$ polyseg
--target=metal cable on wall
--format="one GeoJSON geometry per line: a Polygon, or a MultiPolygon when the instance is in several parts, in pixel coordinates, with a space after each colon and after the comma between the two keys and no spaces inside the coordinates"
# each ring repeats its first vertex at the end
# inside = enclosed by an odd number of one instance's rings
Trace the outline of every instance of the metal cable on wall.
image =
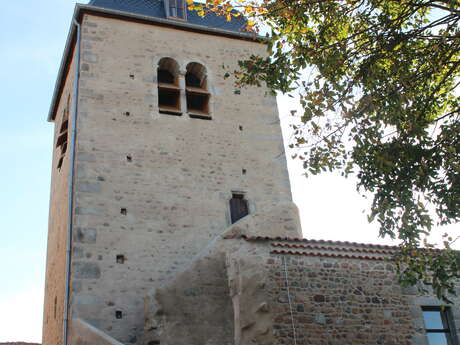
{"type": "Polygon", "coordinates": [[[292,327],[293,331],[294,345],[297,345],[296,336],[296,332],[293,314],[292,305],[291,301],[289,285],[287,269],[286,258],[287,257],[283,256],[284,270],[285,276],[285,280],[287,292],[289,306],[291,318],[292,327]]]}

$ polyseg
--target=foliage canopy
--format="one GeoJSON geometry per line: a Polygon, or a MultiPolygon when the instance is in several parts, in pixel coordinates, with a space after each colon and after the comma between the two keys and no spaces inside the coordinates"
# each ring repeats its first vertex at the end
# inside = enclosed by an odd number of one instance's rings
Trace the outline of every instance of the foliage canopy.
{"type": "Polygon", "coordinates": [[[189,1],[189,7],[198,10],[200,14],[210,11],[225,15],[228,20],[241,13],[248,18],[248,29],[258,33],[267,31],[268,56],[254,56],[239,62],[240,70],[233,73],[239,85],[260,85],[264,83],[272,90],[295,95],[300,101],[303,111],[299,123],[293,126],[295,138],[290,147],[297,148],[296,158],[302,160],[307,175],[339,170],[345,177],[355,173],[359,192],[374,195],[368,219],[379,223],[380,235],[400,239],[402,248],[396,259],[402,283],[412,285],[422,282],[431,285],[439,296],[445,298],[454,291],[454,278],[460,278],[460,254],[450,248],[455,239],[444,235],[445,250],[419,249],[433,246],[423,240],[435,224],[442,225],[458,222],[460,218],[460,101],[458,93],[460,70],[460,0],[209,0],[203,5],[189,1]]]}

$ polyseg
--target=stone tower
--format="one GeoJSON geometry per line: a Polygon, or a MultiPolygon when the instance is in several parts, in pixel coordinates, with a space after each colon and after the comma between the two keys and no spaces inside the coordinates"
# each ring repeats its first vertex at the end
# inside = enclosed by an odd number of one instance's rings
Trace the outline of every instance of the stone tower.
{"type": "Polygon", "coordinates": [[[224,18],[209,15],[202,18],[184,8],[183,0],[92,0],[89,5],[77,5],[57,81],[49,116],[55,128],[48,243],[43,345],[73,344],[71,331],[74,320],[83,320],[101,335],[98,344],[107,336],[124,343],[140,344],[144,323],[143,315],[144,299],[150,290],[168,282],[233,223],[256,214],[265,213],[289,218],[295,225],[278,225],[272,235],[299,234],[297,214],[292,200],[275,97],[267,96],[264,88],[236,89],[231,80],[225,80],[223,66],[232,71],[237,68],[237,61],[253,54],[264,54],[265,46],[244,31],[245,21],[239,18],[227,23],[224,18]]]}

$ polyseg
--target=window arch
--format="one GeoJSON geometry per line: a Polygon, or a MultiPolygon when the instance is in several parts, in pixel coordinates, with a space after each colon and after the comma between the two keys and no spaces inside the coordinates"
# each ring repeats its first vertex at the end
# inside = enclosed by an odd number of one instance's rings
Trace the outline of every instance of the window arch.
{"type": "Polygon", "coordinates": [[[210,119],[209,104],[210,95],[208,91],[207,78],[207,73],[206,68],[201,64],[196,62],[192,62],[187,65],[185,78],[186,86],[186,93],[187,111],[190,117],[203,118],[210,119]]]}
{"type": "Polygon", "coordinates": [[[179,82],[179,64],[174,59],[167,57],[160,59],[158,66],[157,72],[158,92],[158,104],[160,113],[175,115],[181,115],[180,89],[179,82]]]}

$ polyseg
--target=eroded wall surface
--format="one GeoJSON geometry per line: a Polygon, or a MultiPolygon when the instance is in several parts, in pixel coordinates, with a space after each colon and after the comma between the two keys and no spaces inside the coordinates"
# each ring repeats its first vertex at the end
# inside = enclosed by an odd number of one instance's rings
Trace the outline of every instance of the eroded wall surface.
{"type": "Polygon", "coordinates": [[[262,240],[255,245],[251,242],[242,240],[242,237],[278,235],[284,233],[292,237],[300,233],[297,210],[294,204],[281,204],[275,208],[249,215],[238,222],[228,227],[226,231],[195,257],[170,282],[152,290],[145,301],[145,317],[144,332],[141,345],[170,344],[198,345],[203,344],[213,345],[224,344],[272,344],[275,340],[273,336],[273,311],[270,306],[268,266],[264,264],[271,248],[262,240]]]}
{"type": "Polygon", "coordinates": [[[237,68],[237,61],[254,53],[264,53],[265,47],[258,43],[100,17],[84,15],[82,27],[82,56],[77,148],[76,198],[73,257],[73,316],[82,318],[122,342],[137,343],[143,328],[143,299],[151,289],[168,281],[230,224],[229,200],[233,191],[244,192],[249,202],[250,214],[292,201],[275,98],[266,95],[264,88],[246,88],[235,94],[232,80],[224,80],[224,64],[230,71],[237,68]],[[188,62],[198,62],[206,67],[211,98],[211,120],[194,119],[185,114],[178,116],[159,114],[156,72],[158,61],[164,57],[175,58],[184,74],[188,62]],[[123,254],[123,264],[115,259],[123,254]]]}

